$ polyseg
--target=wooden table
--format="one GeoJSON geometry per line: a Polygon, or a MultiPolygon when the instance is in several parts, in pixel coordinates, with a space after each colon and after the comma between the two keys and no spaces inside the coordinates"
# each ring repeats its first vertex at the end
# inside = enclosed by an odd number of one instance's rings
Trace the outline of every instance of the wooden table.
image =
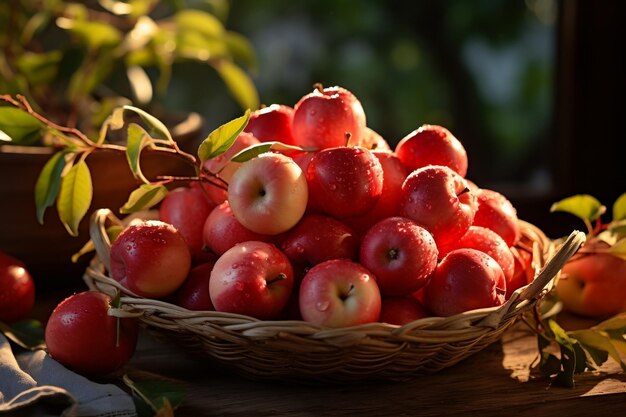
{"type": "MultiPolygon", "coordinates": [[[[136,353],[124,370],[135,379],[162,379],[180,385],[186,396],[182,404],[176,411],[176,417],[226,416],[418,416],[561,416],[626,416],[626,375],[616,363],[609,361],[599,371],[577,375],[574,389],[549,387],[549,381],[530,368],[537,357],[536,337],[523,325],[518,325],[506,333],[501,341],[454,366],[433,375],[417,377],[407,382],[374,382],[346,385],[300,384],[249,380],[216,366],[212,362],[193,359],[186,351],[169,342],[158,340],[148,333],[142,333],[136,353]]],[[[39,302],[39,312],[44,319],[53,306],[51,297],[39,302]]]]}

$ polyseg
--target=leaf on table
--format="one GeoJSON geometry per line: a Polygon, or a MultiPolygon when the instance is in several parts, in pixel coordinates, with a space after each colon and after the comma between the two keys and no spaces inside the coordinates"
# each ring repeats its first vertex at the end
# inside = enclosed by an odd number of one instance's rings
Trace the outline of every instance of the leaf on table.
{"type": "Polygon", "coordinates": [[[87,212],[91,204],[93,192],[93,188],[90,171],[85,161],[81,160],[71,168],[68,172],[62,179],[59,195],[57,199],[57,210],[61,221],[72,236],[78,236],[78,225],[87,212]]]}
{"type": "Polygon", "coordinates": [[[168,190],[165,186],[156,184],[142,184],[130,194],[128,201],[120,208],[120,213],[127,214],[150,208],[162,201],[168,193],[168,190]]]}
{"type": "Polygon", "coordinates": [[[586,222],[593,221],[600,216],[606,211],[606,207],[601,204],[595,197],[587,194],[580,194],[578,195],[572,196],[559,201],[552,204],[550,208],[550,212],[560,211],[569,213],[574,215],[586,222]]]}
{"type": "Polygon", "coordinates": [[[200,145],[198,149],[198,156],[201,163],[213,158],[227,151],[234,142],[240,133],[243,131],[249,120],[250,114],[250,110],[246,110],[243,116],[234,119],[222,125],[211,132],[208,136],[200,145]]]}
{"type": "Polygon", "coordinates": [[[28,319],[8,324],[0,322],[0,331],[10,340],[25,349],[34,350],[45,348],[44,328],[39,320],[28,319]]]}
{"type": "Polygon", "coordinates": [[[135,397],[140,400],[138,409],[142,409],[146,404],[152,411],[152,415],[156,414],[162,416],[173,416],[173,410],[180,406],[185,396],[184,392],[179,386],[169,382],[160,380],[154,380],[134,381],[127,375],[123,375],[123,382],[131,389],[135,397]]]}

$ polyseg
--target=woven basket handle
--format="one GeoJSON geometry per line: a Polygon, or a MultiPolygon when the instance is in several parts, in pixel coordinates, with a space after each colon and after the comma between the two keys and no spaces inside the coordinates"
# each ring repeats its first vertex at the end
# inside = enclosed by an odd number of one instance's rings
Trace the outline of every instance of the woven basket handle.
{"type": "Polygon", "coordinates": [[[498,327],[505,316],[520,303],[540,298],[542,292],[570,258],[576,253],[586,240],[586,236],[583,232],[577,231],[573,231],[552,256],[543,267],[531,283],[518,292],[515,292],[507,302],[499,308],[486,316],[480,321],[479,326],[498,327]]]}
{"type": "Polygon", "coordinates": [[[89,233],[99,259],[104,265],[107,270],[110,270],[110,254],[111,242],[108,236],[107,230],[107,226],[110,222],[116,225],[121,225],[122,221],[114,215],[110,209],[98,209],[92,214],[91,219],[89,233]]]}

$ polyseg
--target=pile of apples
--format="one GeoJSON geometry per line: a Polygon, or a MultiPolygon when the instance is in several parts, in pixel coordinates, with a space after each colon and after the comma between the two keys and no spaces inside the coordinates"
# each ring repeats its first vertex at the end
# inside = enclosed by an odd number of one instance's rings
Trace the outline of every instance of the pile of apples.
{"type": "Polygon", "coordinates": [[[508,199],[496,191],[481,188],[465,178],[468,165],[466,150],[450,131],[439,125],[424,125],[407,135],[392,149],[386,140],[367,126],[365,112],[358,98],[344,87],[317,87],[292,106],[274,104],[252,113],[246,127],[226,153],[205,162],[202,169],[229,186],[220,188],[215,181],[196,182],[170,191],[159,207],[159,218],[127,227],[111,245],[110,276],[139,296],[163,299],[192,310],[212,310],[247,315],[263,320],[297,319],[328,327],[342,327],[380,321],[399,325],[429,315],[448,316],[472,309],[501,305],[513,291],[529,281],[530,254],[513,249],[521,237],[516,211],[508,199]],[[261,154],[240,164],[230,158],[248,147],[273,140],[290,146],[261,154]]]}

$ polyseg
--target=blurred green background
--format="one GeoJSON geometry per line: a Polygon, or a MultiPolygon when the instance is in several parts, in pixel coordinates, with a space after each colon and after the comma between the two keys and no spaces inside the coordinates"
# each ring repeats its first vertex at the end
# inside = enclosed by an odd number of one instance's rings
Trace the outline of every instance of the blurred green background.
{"type": "MultiPolygon", "coordinates": [[[[327,86],[340,85],[349,89],[360,99],[365,109],[369,125],[393,145],[411,131],[426,123],[444,125],[463,142],[468,151],[470,162],[468,176],[480,185],[509,191],[523,187],[539,191],[549,188],[551,179],[548,148],[553,115],[557,3],[552,0],[509,0],[383,1],[329,0],[279,1],[231,0],[225,25],[249,38],[257,54],[257,67],[252,75],[263,104],[281,103],[293,105],[319,81],[327,86]]],[[[215,73],[202,67],[188,63],[178,65],[164,104],[173,108],[199,111],[206,117],[209,126],[215,126],[241,112],[215,73]]]]}

